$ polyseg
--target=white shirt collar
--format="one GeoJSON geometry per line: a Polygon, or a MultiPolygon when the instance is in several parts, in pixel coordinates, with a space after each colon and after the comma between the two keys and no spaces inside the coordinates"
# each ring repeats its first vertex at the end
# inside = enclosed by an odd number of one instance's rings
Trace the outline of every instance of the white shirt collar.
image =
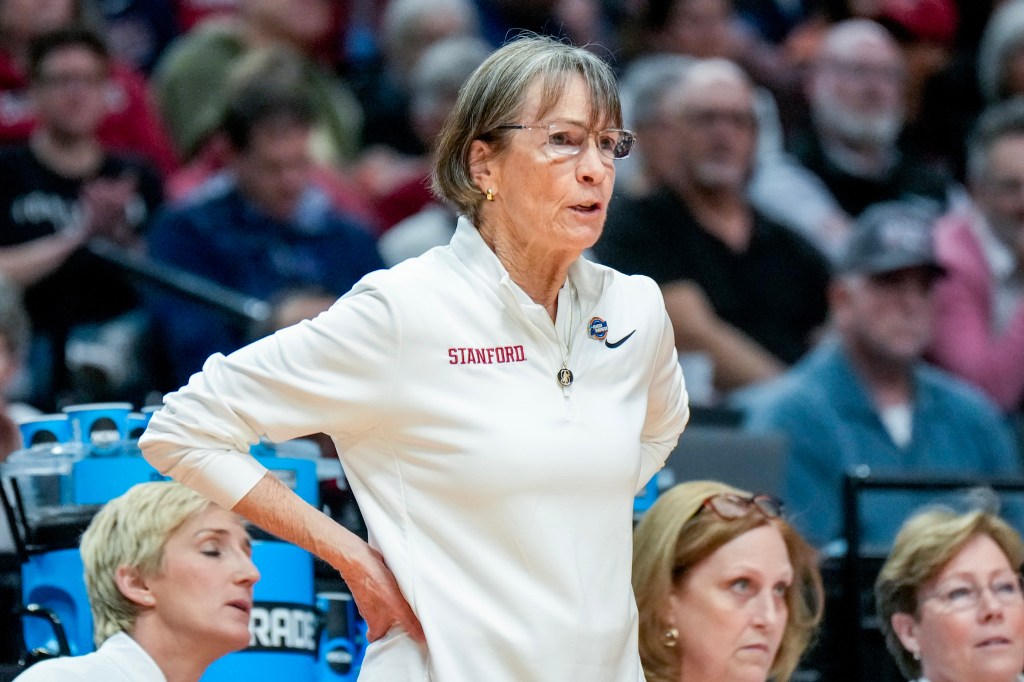
{"type": "Polygon", "coordinates": [[[999,282],[1005,282],[1013,275],[1017,266],[1017,260],[1015,254],[996,235],[987,219],[979,210],[973,209],[973,215],[968,222],[969,227],[977,238],[990,271],[999,282]]]}
{"type": "MultiPolygon", "coordinates": [[[[484,241],[476,227],[464,216],[460,216],[450,246],[455,256],[489,288],[496,291],[506,303],[514,302],[520,305],[534,304],[525,293],[511,278],[502,263],[484,241]]],[[[580,257],[569,267],[568,277],[574,286],[579,299],[580,308],[586,314],[595,306],[611,280],[612,271],[580,257]]]]}
{"type": "Polygon", "coordinates": [[[103,642],[97,653],[106,655],[133,680],[146,680],[152,682],[166,682],[166,678],[152,657],[130,636],[123,632],[118,632],[103,642]]]}

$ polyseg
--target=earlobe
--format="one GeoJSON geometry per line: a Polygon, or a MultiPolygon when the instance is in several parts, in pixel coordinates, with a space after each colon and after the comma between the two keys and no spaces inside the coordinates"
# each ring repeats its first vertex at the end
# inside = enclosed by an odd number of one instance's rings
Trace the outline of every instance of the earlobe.
{"type": "Polygon", "coordinates": [[[155,598],[148,586],[147,582],[141,574],[138,569],[126,566],[119,566],[115,574],[115,582],[119,591],[129,600],[141,606],[151,606],[155,604],[155,598]]]}
{"type": "Polygon", "coordinates": [[[678,599],[676,594],[673,590],[669,595],[667,600],[660,609],[659,614],[660,619],[663,625],[667,627],[678,627],[675,616],[678,606],[678,599]]]}
{"type": "Polygon", "coordinates": [[[469,165],[470,175],[474,183],[482,192],[486,192],[487,187],[493,185],[490,161],[492,157],[493,150],[489,144],[480,140],[474,140],[471,144],[469,152],[469,165]]]}
{"type": "Polygon", "coordinates": [[[899,639],[904,648],[916,659],[920,657],[920,645],[917,634],[917,624],[912,615],[905,613],[896,613],[891,616],[890,622],[893,630],[899,639]]]}
{"type": "Polygon", "coordinates": [[[680,632],[677,624],[675,615],[677,606],[675,596],[675,594],[672,594],[665,605],[661,608],[659,613],[661,630],[660,635],[660,641],[662,646],[672,649],[676,648],[679,643],[680,632]]]}

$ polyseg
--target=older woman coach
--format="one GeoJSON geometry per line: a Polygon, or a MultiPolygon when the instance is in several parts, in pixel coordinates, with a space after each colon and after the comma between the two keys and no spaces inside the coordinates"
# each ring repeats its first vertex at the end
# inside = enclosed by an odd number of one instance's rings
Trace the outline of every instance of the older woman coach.
{"type": "Polygon", "coordinates": [[[451,244],[364,279],[327,312],[227,356],[213,356],[184,389],[168,395],[140,443],[154,466],[278,535],[309,549],[341,572],[370,628],[361,681],[519,682],[579,680],[617,682],[643,680],[637,644],[637,614],[630,583],[633,494],[663,465],[689,415],[671,329],[658,288],[646,277],[626,276],[580,257],[600,237],[613,187],[616,160],[628,154],[634,137],[622,128],[617,86],[608,65],[587,51],[533,35],[498,48],[468,80],[438,141],[434,186],[462,215],[451,244]],[[277,441],[322,431],[333,437],[370,532],[369,545],[306,504],[243,452],[261,435],[277,441]]]}

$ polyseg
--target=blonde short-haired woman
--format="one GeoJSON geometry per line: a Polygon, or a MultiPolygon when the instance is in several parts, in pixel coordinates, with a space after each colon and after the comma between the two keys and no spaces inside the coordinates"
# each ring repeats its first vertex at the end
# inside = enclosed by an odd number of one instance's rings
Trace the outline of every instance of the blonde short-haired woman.
{"type": "Polygon", "coordinates": [[[86,586],[94,621],[94,638],[99,650],[83,656],[52,659],[34,665],[17,678],[17,682],[63,682],[102,680],[106,682],[196,682],[211,663],[224,655],[249,645],[249,617],[253,602],[253,586],[261,576],[251,559],[251,541],[241,517],[214,504],[188,488],[170,481],[138,484],[123,495],[108,502],[94,518],[82,538],[80,549],[84,565],[86,586]]]}
{"type": "Polygon", "coordinates": [[[964,513],[939,508],[926,510],[906,520],[876,581],[875,591],[880,623],[888,647],[905,677],[923,682],[1017,682],[1024,667],[1024,595],[1021,588],[1020,566],[1024,560],[1024,545],[1018,532],[996,515],[980,510],[964,513]]]}

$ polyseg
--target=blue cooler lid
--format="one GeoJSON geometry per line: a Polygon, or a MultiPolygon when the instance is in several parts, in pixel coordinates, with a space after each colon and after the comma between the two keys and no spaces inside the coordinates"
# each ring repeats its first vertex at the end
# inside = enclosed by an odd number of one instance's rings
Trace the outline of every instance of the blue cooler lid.
{"type": "Polygon", "coordinates": [[[87,456],[88,450],[79,443],[70,442],[68,443],[44,443],[18,450],[12,453],[0,465],[0,474],[4,479],[17,478],[29,478],[39,476],[58,476],[69,475],[75,462],[87,456]]]}

